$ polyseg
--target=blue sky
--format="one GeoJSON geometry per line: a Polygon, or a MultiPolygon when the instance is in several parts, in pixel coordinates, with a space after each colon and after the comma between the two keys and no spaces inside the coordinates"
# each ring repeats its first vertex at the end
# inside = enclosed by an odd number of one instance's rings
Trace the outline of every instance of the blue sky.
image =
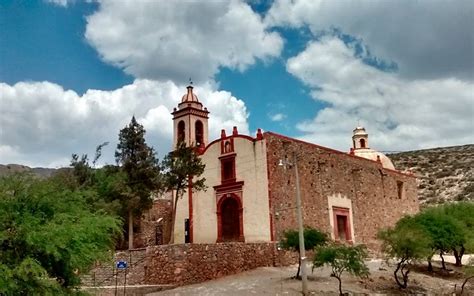
{"type": "MultiPolygon", "coordinates": [[[[217,136],[219,130],[237,125],[242,133],[252,133],[261,128],[345,151],[349,149],[352,130],[359,121],[367,128],[374,148],[385,151],[406,150],[471,143],[473,139],[473,20],[474,4],[468,0],[445,3],[422,1],[378,2],[359,1],[355,3],[306,1],[193,2],[113,1],[56,1],[1,1],[0,9],[0,163],[22,163],[34,166],[59,166],[67,164],[71,153],[92,153],[95,146],[105,141],[111,141],[108,154],[112,155],[118,132],[134,113],[148,131],[148,140],[162,154],[169,150],[172,132],[169,113],[183,94],[189,77],[194,80],[197,95],[211,111],[211,135],[217,136]]],[[[113,162],[109,155],[104,161],[113,162]]]]}

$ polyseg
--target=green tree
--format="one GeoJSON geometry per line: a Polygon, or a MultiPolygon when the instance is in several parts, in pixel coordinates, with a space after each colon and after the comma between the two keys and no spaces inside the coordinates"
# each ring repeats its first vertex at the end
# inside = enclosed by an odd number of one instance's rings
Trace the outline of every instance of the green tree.
{"type": "Polygon", "coordinates": [[[177,145],[176,149],[168,154],[164,159],[162,163],[162,166],[165,171],[164,178],[165,189],[174,191],[174,198],[173,205],[170,243],[174,243],[174,231],[176,216],[177,204],[187,190],[191,190],[194,192],[206,190],[205,178],[199,178],[204,171],[205,167],[194,147],[187,147],[185,142],[181,141],[177,145]]]}
{"type": "Polygon", "coordinates": [[[86,202],[85,196],[95,193],[89,190],[71,189],[54,179],[40,180],[27,175],[13,175],[0,179],[0,295],[59,295],[75,293],[80,281],[80,274],[88,272],[95,262],[109,257],[114,244],[114,239],[120,232],[121,224],[118,218],[96,210],[86,202]]]}
{"type": "Polygon", "coordinates": [[[382,249],[387,256],[387,261],[397,257],[397,264],[394,273],[394,277],[396,282],[400,288],[407,288],[408,276],[413,262],[428,257],[432,251],[431,247],[432,243],[430,236],[422,226],[418,224],[413,217],[406,216],[397,222],[394,228],[390,228],[383,230],[378,233],[378,238],[382,240],[382,249]]]}
{"type": "MultiPolygon", "coordinates": [[[[290,250],[297,251],[298,255],[299,262],[297,272],[295,276],[296,279],[301,279],[300,275],[301,263],[301,257],[299,253],[299,232],[296,230],[288,230],[283,233],[283,238],[280,243],[282,248],[290,250]]],[[[327,243],[328,239],[327,235],[314,228],[306,227],[303,232],[304,240],[305,250],[312,250],[316,247],[327,243]]]]}
{"type": "Polygon", "coordinates": [[[119,142],[115,152],[115,156],[117,163],[126,176],[126,180],[122,187],[122,205],[125,212],[127,212],[129,249],[133,249],[133,228],[134,216],[139,216],[145,210],[149,209],[152,205],[153,200],[150,194],[154,191],[159,191],[161,188],[161,173],[154,149],[146,144],[145,137],[145,129],[136,120],[133,116],[129,125],[123,128],[119,134],[119,142]]]}
{"type": "Polygon", "coordinates": [[[89,163],[88,154],[83,154],[80,158],[78,154],[72,154],[72,158],[70,164],[73,170],[72,169],[73,176],[74,176],[78,186],[84,186],[82,187],[92,186],[94,183],[94,169],[96,165],[102,154],[102,150],[109,142],[104,142],[96,147],[96,151],[94,159],[91,166],[89,163]]]}
{"type": "Polygon", "coordinates": [[[455,266],[462,266],[462,258],[465,252],[474,252],[474,203],[470,202],[459,202],[457,203],[447,204],[442,206],[440,209],[443,213],[459,222],[464,229],[465,237],[465,242],[461,245],[459,245],[452,249],[456,260],[455,266]]]}
{"type": "MultiPolygon", "coordinates": [[[[466,241],[466,233],[465,229],[461,223],[452,217],[448,215],[440,208],[429,208],[415,215],[413,222],[417,223],[423,227],[429,235],[431,239],[431,248],[434,252],[439,252],[442,262],[442,268],[446,271],[446,267],[443,255],[448,252],[450,252],[465,245],[466,241]]],[[[432,253],[428,259],[428,269],[432,272],[431,259],[432,253]]]]}
{"type": "Polygon", "coordinates": [[[317,247],[315,250],[315,254],[313,262],[313,268],[328,265],[332,268],[331,277],[335,277],[338,281],[339,293],[343,296],[341,276],[343,272],[348,272],[353,275],[360,277],[365,277],[369,275],[369,270],[364,261],[367,256],[366,248],[364,245],[350,246],[339,244],[332,244],[330,245],[317,247]]]}

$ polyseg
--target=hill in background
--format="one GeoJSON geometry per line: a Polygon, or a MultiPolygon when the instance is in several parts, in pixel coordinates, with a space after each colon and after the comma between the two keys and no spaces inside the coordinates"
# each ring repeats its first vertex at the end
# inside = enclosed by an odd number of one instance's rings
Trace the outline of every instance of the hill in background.
{"type": "MultiPolygon", "coordinates": [[[[442,203],[452,201],[470,200],[474,202],[474,145],[467,145],[412,151],[392,154],[388,154],[397,169],[402,171],[409,170],[416,174],[418,186],[418,196],[421,204],[424,205],[442,203]]],[[[31,172],[42,177],[48,177],[55,173],[58,169],[44,168],[31,168],[26,166],[14,164],[0,165],[0,176],[18,172],[31,172]]]]}
{"type": "Polygon", "coordinates": [[[39,167],[35,168],[31,168],[27,166],[15,164],[11,164],[5,165],[0,164],[0,177],[3,176],[16,173],[30,172],[37,176],[46,178],[49,177],[61,169],[47,168],[43,168],[39,167]]]}
{"type": "Polygon", "coordinates": [[[417,179],[419,200],[422,205],[442,203],[450,201],[454,201],[469,200],[474,201],[474,145],[467,145],[412,151],[393,154],[388,155],[398,170],[410,170],[415,173],[417,179]]]}

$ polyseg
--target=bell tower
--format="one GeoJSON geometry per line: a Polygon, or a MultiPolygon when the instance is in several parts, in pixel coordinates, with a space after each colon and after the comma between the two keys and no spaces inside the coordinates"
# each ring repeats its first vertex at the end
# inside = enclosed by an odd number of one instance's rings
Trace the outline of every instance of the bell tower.
{"type": "Polygon", "coordinates": [[[358,126],[353,130],[353,134],[352,138],[353,142],[353,148],[354,150],[359,149],[365,149],[369,148],[368,141],[368,135],[364,127],[358,126]]]}
{"type": "Polygon", "coordinates": [[[183,96],[181,101],[171,114],[173,115],[173,123],[174,127],[173,132],[174,135],[173,140],[173,150],[176,146],[181,140],[185,142],[187,146],[192,146],[200,148],[204,148],[208,143],[208,110],[199,101],[197,96],[193,92],[192,82],[189,83],[191,84],[187,86],[187,93],[183,96]]]}

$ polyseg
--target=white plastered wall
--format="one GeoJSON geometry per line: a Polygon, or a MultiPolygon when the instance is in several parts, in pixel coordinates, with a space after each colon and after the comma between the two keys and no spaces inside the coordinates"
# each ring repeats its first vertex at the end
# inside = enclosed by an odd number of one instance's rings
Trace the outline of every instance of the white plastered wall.
{"type": "MultiPolygon", "coordinates": [[[[175,221],[174,234],[174,243],[184,243],[185,239],[185,219],[189,218],[188,200],[188,196],[187,192],[185,192],[182,197],[178,200],[178,202],[175,221]]],[[[175,196],[175,194],[172,195],[175,196]]]]}
{"type": "MultiPolygon", "coordinates": [[[[244,181],[242,194],[243,216],[243,232],[246,242],[271,241],[270,228],[267,169],[265,140],[255,141],[239,137],[234,137],[234,152],[236,152],[236,181],[244,181]]],[[[220,141],[212,144],[201,158],[206,167],[202,177],[206,178],[207,191],[193,193],[193,243],[215,243],[217,239],[217,222],[216,193],[213,187],[221,184],[221,171],[219,158],[221,154],[220,141]]],[[[175,243],[184,243],[184,219],[188,218],[188,196],[186,192],[184,196],[178,203],[177,216],[175,227],[175,243]]]]}
{"type": "Polygon", "coordinates": [[[334,218],[333,207],[346,208],[349,210],[349,214],[350,226],[351,230],[352,242],[354,243],[356,242],[356,238],[354,230],[353,221],[353,217],[352,204],[350,199],[344,196],[339,193],[328,196],[328,203],[330,227],[331,238],[334,240],[335,239],[334,230],[334,222],[335,224],[334,218]]]}
{"type": "Polygon", "coordinates": [[[267,241],[271,241],[269,210],[268,185],[268,180],[266,154],[266,147],[265,140],[251,142],[243,138],[235,138],[234,143],[235,151],[237,151],[236,164],[236,169],[237,181],[244,180],[243,195],[243,225],[245,241],[248,242],[267,241]]]}

